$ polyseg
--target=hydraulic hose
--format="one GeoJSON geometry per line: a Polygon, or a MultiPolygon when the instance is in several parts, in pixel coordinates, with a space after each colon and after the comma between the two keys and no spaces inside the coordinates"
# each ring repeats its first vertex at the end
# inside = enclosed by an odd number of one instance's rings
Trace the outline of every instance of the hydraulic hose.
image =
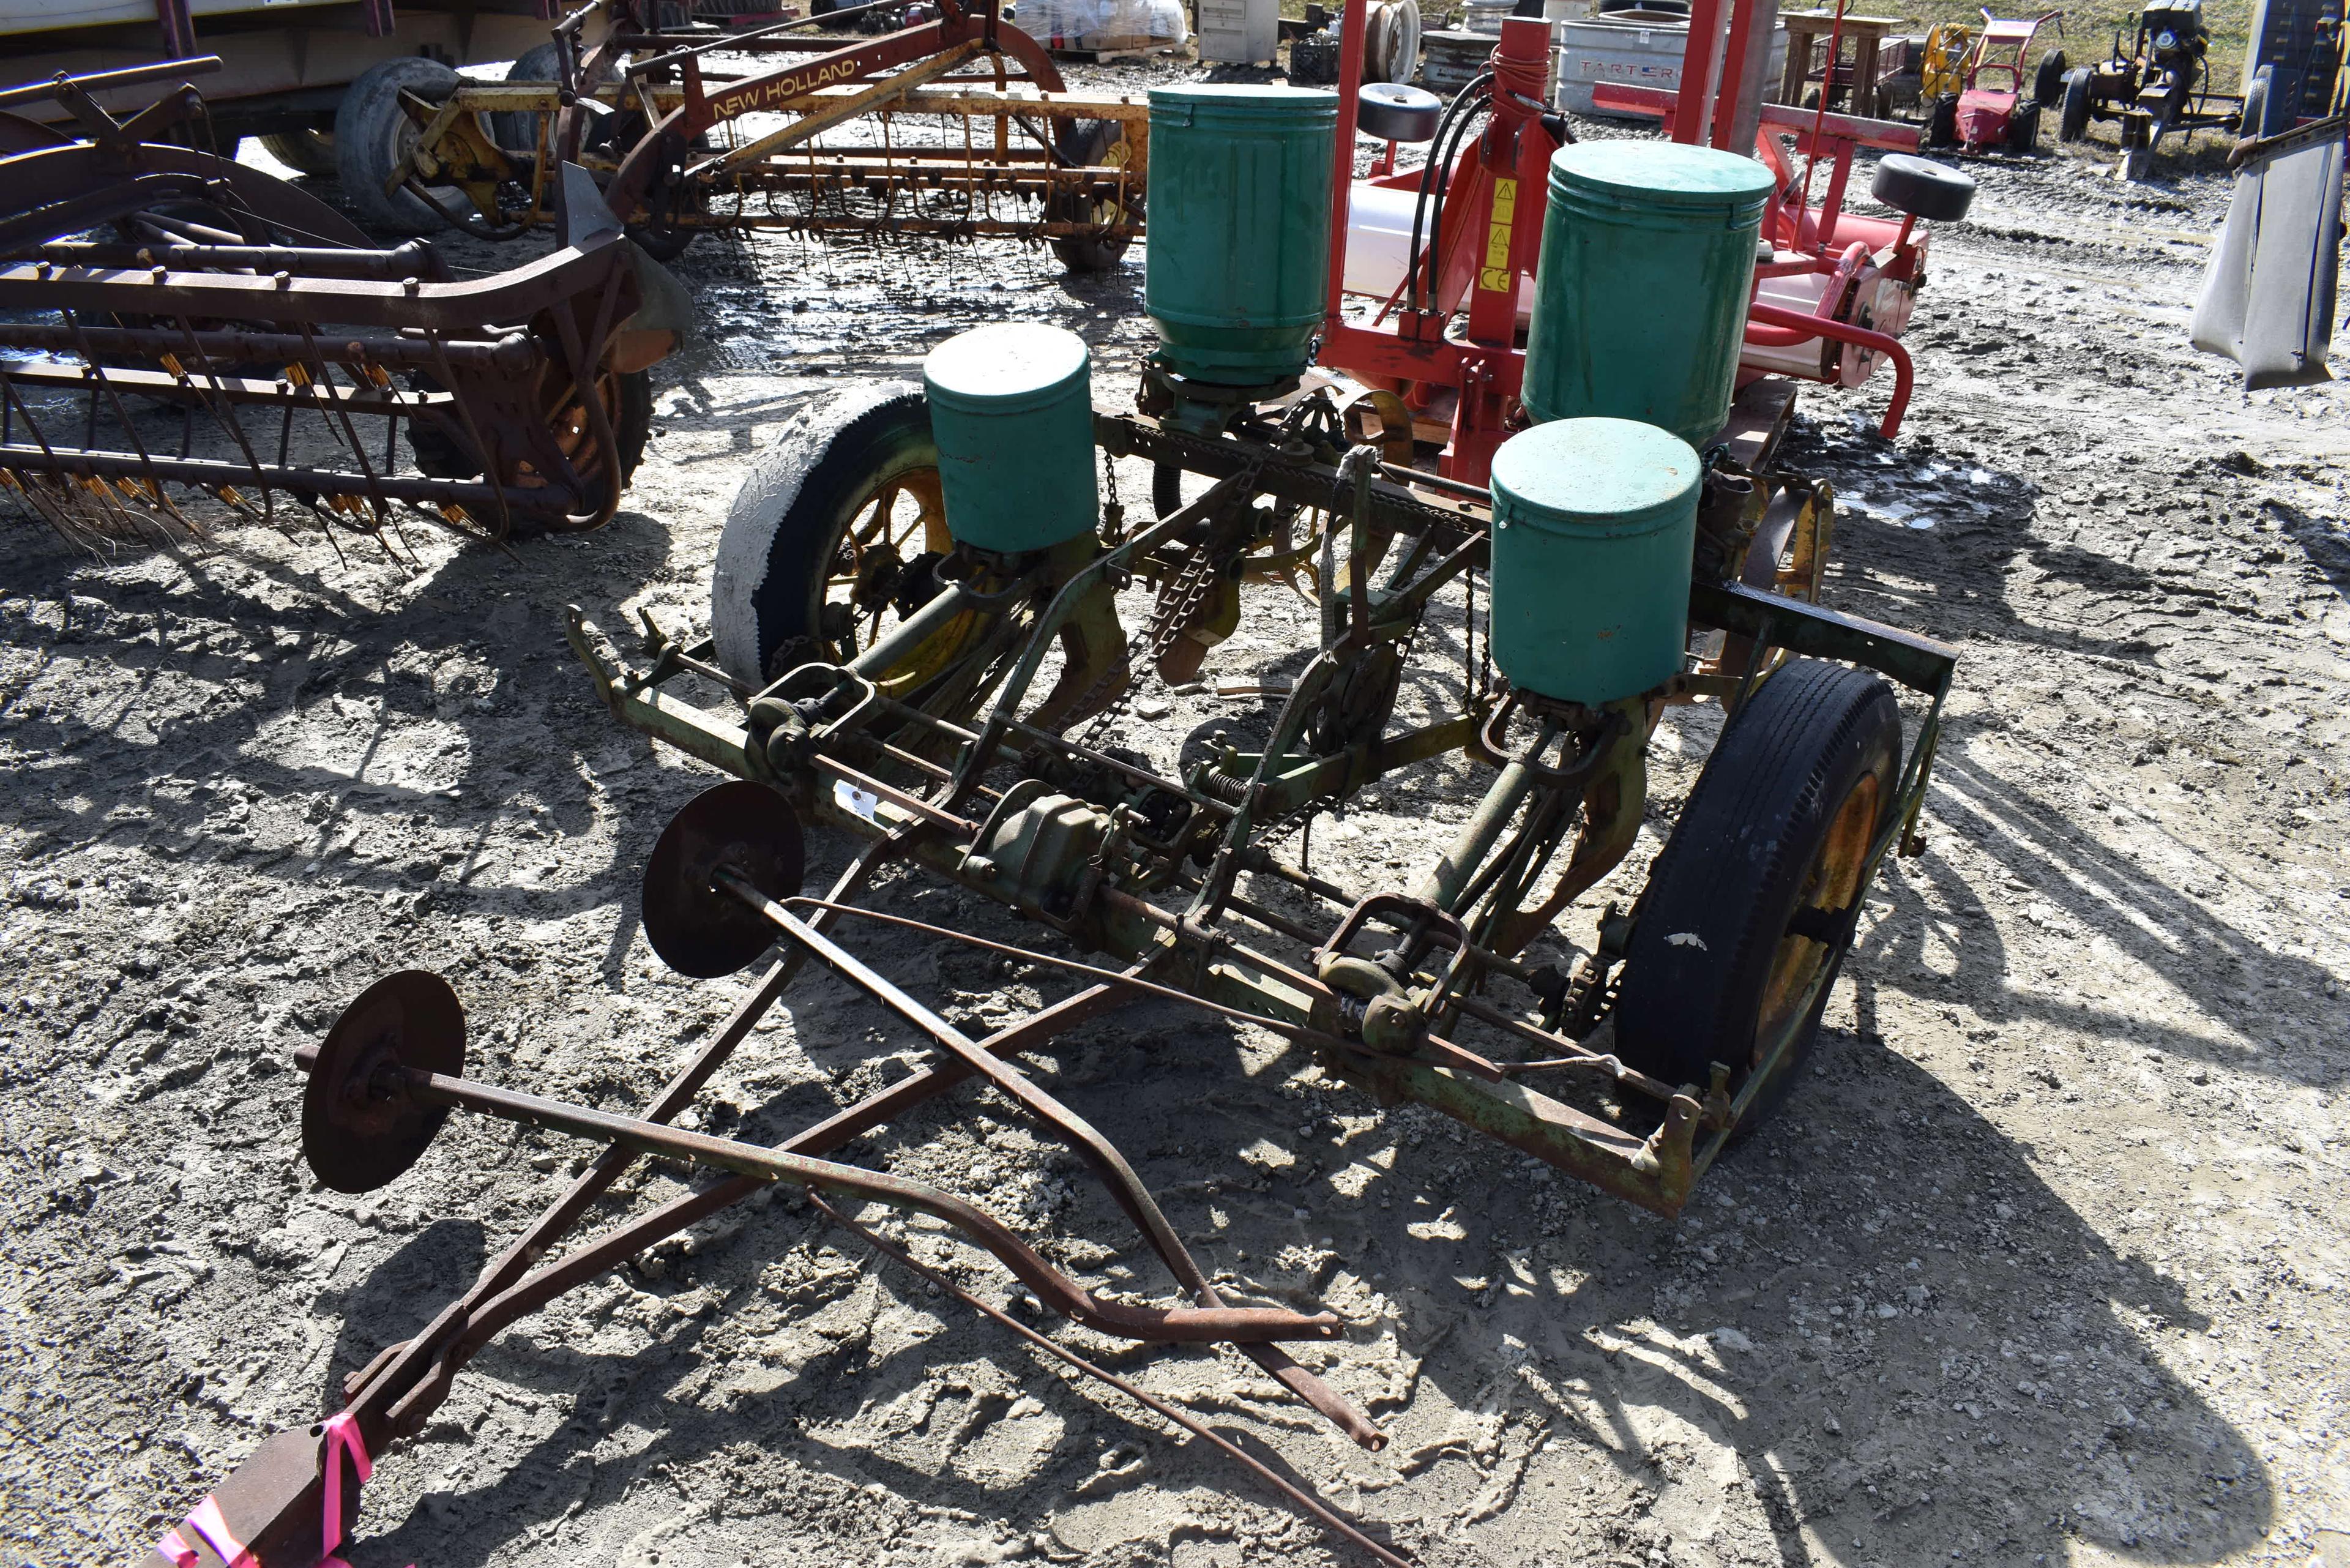
{"type": "MultiPolygon", "coordinates": [[[[1449,104],[1431,141],[1416,202],[1409,250],[1407,254],[1409,308],[1417,314],[1422,307],[1419,255],[1432,193],[1440,222],[1442,192],[1448,179],[1450,165],[1456,151],[1448,146],[1457,130],[1473,117],[1476,109],[1487,101],[1482,95],[1494,78],[1491,69],[1479,73],[1449,104]]],[[[1428,294],[1435,294],[1435,275],[1431,267],[1428,294]]]]}

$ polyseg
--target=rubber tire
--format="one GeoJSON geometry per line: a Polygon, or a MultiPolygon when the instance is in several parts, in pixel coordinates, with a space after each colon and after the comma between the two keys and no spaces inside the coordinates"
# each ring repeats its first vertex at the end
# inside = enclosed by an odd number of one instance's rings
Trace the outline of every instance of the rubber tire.
{"type": "MultiPolygon", "coordinates": [[[[1055,140],[1059,157],[1080,167],[1100,166],[1111,147],[1125,141],[1123,122],[1101,120],[1063,120],[1055,140]]],[[[1115,269],[1131,244],[1131,240],[1065,237],[1051,241],[1055,256],[1072,272],[1102,273],[1115,269]]],[[[1077,208],[1066,199],[1057,199],[1048,206],[1048,214],[1063,222],[1062,214],[1075,215],[1077,208]]]]}
{"type": "Polygon", "coordinates": [[[1871,195],[1877,202],[1929,222],[1953,223],[1962,220],[1970,210],[1976,188],[1973,180],[1959,170],[1914,155],[1894,153],[1880,158],[1872,180],[1871,195]]]}
{"type": "MultiPolygon", "coordinates": [[[[1896,808],[1901,739],[1899,711],[1890,688],[1875,675],[1841,665],[1797,659],[1773,674],[1730,720],[1654,866],[1627,950],[1615,1017],[1617,1054],[1627,1063],[1670,1084],[1706,1086],[1712,1061],[1730,1064],[1733,1096],[1752,1067],[1758,1012],[1775,953],[1838,808],[1868,772],[1881,770],[1880,833],[1896,808]]],[[[1776,1083],[1766,1085],[1740,1127],[1750,1129],[1783,1098],[1810,1047],[1854,932],[1862,898],[1857,894],[1827,961],[1828,971],[1776,1083]]]]}
{"type": "Polygon", "coordinates": [[[2011,116],[2003,147],[2005,151],[2013,156],[2029,157],[2035,153],[2041,116],[2041,107],[2035,102],[2020,103],[2011,116]]]}
{"type": "Polygon", "coordinates": [[[2035,73],[2032,101],[2043,108],[2056,108],[2060,102],[2068,69],[2068,62],[2063,49],[2051,49],[2043,55],[2035,73]]]}
{"type": "Polygon", "coordinates": [[[362,73],[349,87],[337,110],[334,135],[338,172],[345,201],[364,226],[392,234],[424,234],[446,227],[442,217],[407,190],[387,193],[383,185],[400,159],[402,140],[410,123],[397,99],[403,88],[428,98],[443,97],[457,87],[460,78],[451,67],[423,57],[411,56],[383,61],[362,73]]]}
{"type": "Polygon", "coordinates": [[[1382,40],[1387,58],[1375,60],[1367,48],[1365,57],[1365,83],[1381,82],[1409,85],[1418,72],[1422,50],[1422,20],[1417,0],[1389,0],[1385,8],[1388,22],[1382,40]]]}
{"type": "Polygon", "coordinates": [[[255,138],[271,156],[307,177],[329,178],[338,175],[335,141],[330,131],[305,130],[289,132],[265,134],[255,138]]]}
{"type": "MultiPolygon", "coordinates": [[[[498,111],[484,116],[493,140],[504,151],[526,154],[536,153],[541,114],[526,111],[498,111]]],[[[551,41],[526,51],[509,65],[501,80],[511,83],[556,82],[560,62],[559,47],[551,41]]],[[[598,79],[608,81],[614,74],[608,67],[598,79]]]]}
{"type": "MultiPolygon", "coordinates": [[[[652,388],[650,369],[621,373],[619,379],[619,405],[613,412],[614,432],[619,453],[623,488],[632,480],[649,440],[652,410],[652,388]]],[[[483,474],[483,466],[460,441],[431,425],[411,422],[404,427],[417,468],[429,478],[477,479],[483,474]]],[[[424,372],[411,376],[411,389],[421,391],[439,390],[438,382],[424,372]]],[[[517,515],[515,537],[526,537],[546,530],[517,515]]]]}
{"type": "Polygon", "coordinates": [[[1957,143],[1957,99],[1952,97],[1942,97],[1935,99],[1929,113],[1925,143],[1929,146],[1947,148],[1957,143]]]}
{"type": "Polygon", "coordinates": [[[761,687],[784,672],[771,666],[778,651],[790,642],[814,636],[836,543],[877,478],[884,480],[940,462],[926,398],[918,383],[873,382],[823,398],[795,417],[775,443],[760,455],[734,498],[722,533],[712,576],[711,623],[719,663],[733,677],[761,687]]]}
{"type": "Polygon", "coordinates": [[[2262,66],[2245,90],[2238,137],[2247,139],[2262,137],[2272,133],[2266,123],[2270,117],[2269,109],[2272,97],[2274,68],[2273,64],[2262,66]]]}
{"type": "Polygon", "coordinates": [[[2057,139],[2060,143],[2077,143],[2085,138],[2092,118],[2091,87],[2093,76],[2092,68],[2084,67],[2068,72],[2064,79],[2062,96],[2057,139]]]}

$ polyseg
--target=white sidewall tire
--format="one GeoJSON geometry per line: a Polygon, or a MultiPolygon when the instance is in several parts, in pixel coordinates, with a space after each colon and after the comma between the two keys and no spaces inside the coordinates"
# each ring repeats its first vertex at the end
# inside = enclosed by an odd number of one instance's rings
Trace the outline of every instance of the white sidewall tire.
{"type": "Polygon", "coordinates": [[[839,531],[872,482],[938,462],[923,389],[913,382],[869,383],[823,397],[795,416],[774,444],[759,456],[732,503],[718,548],[712,584],[712,628],[718,662],[729,675],[757,687],[768,683],[767,658],[785,639],[809,633],[809,612],[821,592],[811,593],[811,577],[819,585],[839,531]]]}

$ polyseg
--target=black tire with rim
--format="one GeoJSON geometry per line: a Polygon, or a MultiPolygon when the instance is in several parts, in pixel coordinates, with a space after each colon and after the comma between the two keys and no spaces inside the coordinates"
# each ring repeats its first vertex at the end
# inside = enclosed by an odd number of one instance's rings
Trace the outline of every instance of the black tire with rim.
{"type": "MultiPolygon", "coordinates": [[[[1110,120],[1063,120],[1055,139],[1057,155],[1069,165],[1078,167],[1125,167],[1128,154],[1123,123],[1110,120]]],[[[1051,241],[1055,255],[1073,272],[1105,272],[1116,267],[1131,243],[1128,238],[1064,237],[1051,241]]],[[[1142,202],[1138,192],[1124,206],[1112,201],[1084,202],[1075,197],[1055,196],[1046,203],[1046,215],[1050,221],[1067,222],[1083,219],[1111,223],[1139,213],[1142,202]]]]}
{"type": "Polygon", "coordinates": [[[2063,143],[2074,143],[2084,140],[2092,118],[2091,85],[2093,73],[2089,67],[2079,67],[2066,74],[2063,88],[2057,140],[2063,143]]]}
{"type": "Polygon", "coordinates": [[[2035,151],[2041,115],[2040,106],[2035,102],[2025,102],[2018,105],[2010,117],[2005,149],[2011,155],[2028,156],[2035,151]]]}
{"type": "MultiPolygon", "coordinates": [[[[414,145],[418,129],[398,101],[402,89],[429,99],[445,99],[459,84],[457,73],[449,67],[418,55],[383,61],[362,73],[348,88],[335,115],[334,147],[338,173],[345,201],[364,225],[388,234],[425,234],[446,226],[442,217],[406,189],[386,192],[386,182],[414,145]]],[[[452,188],[435,193],[453,205],[465,204],[463,194],[452,188]]]]}
{"type": "Polygon", "coordinates": [[[2055,108],[2060,101],[2068,70],[2068,62],[2063,49],[2052,49],[2044,54],[2036,70],[2032,101],[2043,108],[2055,108]]]}
{"type": "Polygon", "coordinates": [[[712,580],[712,629],[719,662],[731,676],[761,686],[809,658],[848,659],[923,597],[930,566],[951,546],[939,485],[939,455],[922,389],[907,382],[879,382],[831,395],[803,410],[759,459],[735,497],[722,535],[712,580]]]}
{"type": "Polygon", "coordinates": [[[334,139],[329,131],[306,129],[262,135],[256,139],[272,156],[306,177],[325,178],[337,176],[338,167],[334,139]]]}
{"type": "Polygon", "coordinates": [[[1669,1083],[1706,1087],[1713,1061],[1731,1066],[1732,1096],[1782,1039],[1787,1043],[1773,1081],[1763,1086],[1739,1130],[1752,1129],[1785,1096],[1810,1046],[1857,923],[1867,850],[1897,809],[1901,720],[1892,691],[1878,677],[1844,666],[1798,659],[1778,670],[1729,721],[1653,869],[1627,954],[1616,1017],[1618,1053],[1626,1062],[1669,1083]]]}

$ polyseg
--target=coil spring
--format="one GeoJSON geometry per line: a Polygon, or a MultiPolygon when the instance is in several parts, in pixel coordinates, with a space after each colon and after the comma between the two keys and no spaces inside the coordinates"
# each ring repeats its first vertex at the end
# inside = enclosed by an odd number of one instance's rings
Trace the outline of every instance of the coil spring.
{"type": "Polygon", "coordinates": [[[1200,780],[1200,789],[1211,798],[1235,808],[1244,805],[1247,802],[1249,781],[1211,769],[1203,773],[1200,780]]]}

